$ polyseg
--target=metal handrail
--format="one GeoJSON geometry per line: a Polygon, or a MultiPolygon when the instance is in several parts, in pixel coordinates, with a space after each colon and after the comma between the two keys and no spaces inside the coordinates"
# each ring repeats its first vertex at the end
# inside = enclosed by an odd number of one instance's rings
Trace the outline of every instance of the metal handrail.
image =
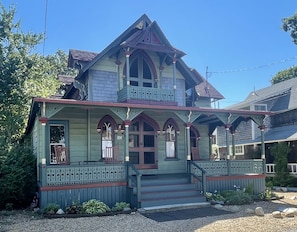
{"type": "Polygon", "coordinates": [[[187,170],[190,175],[198,180],[200,180],[202,183],[202,191],[204,196],[206,193],[206,171],[201,167],[191,160],[189,160],[188,163],[188,170],[187,170]],[[200,176],[196,173],[192,172],[191,166],[193,166],[201,171],[202,175],[203,176],[200,176]]]}
{"type": "Polygon", "coordinates": [[[136,185],[137,199],[138,208],[141,208],[141,178],[142,174],[138,171],[133,163],[129,162],[127,162],[127,173],[128,187],[135,187],[136,185]],[[136,182],[135,179],[130,172],[130,170],[134,172],[136,176],[136,182]]]}

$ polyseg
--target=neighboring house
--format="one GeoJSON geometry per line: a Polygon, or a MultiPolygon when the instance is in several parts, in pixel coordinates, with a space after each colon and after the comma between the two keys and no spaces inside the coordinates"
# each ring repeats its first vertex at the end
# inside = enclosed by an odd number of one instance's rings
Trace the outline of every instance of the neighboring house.
{"type": "Polygon", "coordinates": [[[49,203],[57,203],[64,207],[70,205],[72,201],[86,201],[92,198],[97,198],[111,206],[117,202],[124,201],[129,202],[134,207],[145,207],[172,204],[205,202],[205,191],[221,190],[227,188],[233,188],[234,184],[246,185],[254,182],[256,192],[263,192],[265,179],[262,160],[252,160],[243,164],[231,162],[210,162],[212,150],[210,136],[217,126],[224,125],[229,128],[232,123],[253,120],[261,126],[265,116],[264,112],[216,109],[211,108],[212,103],[224,97],[196,71],[188,67],[182,59],[185,53],[173,47],[166,38],[156,22],[143,15],[99,54],[82,51],[70,50],[68,66],[80,69],[72,83],[67,84],[68,88],[62,98],[33,98],[26,134],[32,137],[34,154],[37,158],[40,203],[42,208],[49,203]],[[252,172],[256,175],[245,175],[252,172]]]}
{"type": "MultiPolygon", "coordinates": [[[[266,117],[264,121],[265,129],[264,135],[266,160],[267,163],[273,163],[273,157],[270,152],[270,148],[276,143],[281,142],[287,142],[290,148],[290,152],[288,156],[288,162],[295,163],[297,162],[297,87],[297,78],[294,78],[278,83],[262,89],[251,92],[245,100],[238,104],[228,107],[228,109],[237,110],[250,110],[263,112],[270,111],[274,114],[266,117]]],[[[243,122],[239,125],[234,134],[235,148],[235,155],[236,159],[243,159],[260,157],[259,147],[261,143],[261,139],[257,125],[250,121],[248,122],[243,122]]],[[[217,132],[218,142],[220,149],[220,154],[226,152],[225,135],[224,128],[220,127],[217,132]]],[[[233,137],[230,133],[229,138],[233,137]]]]}

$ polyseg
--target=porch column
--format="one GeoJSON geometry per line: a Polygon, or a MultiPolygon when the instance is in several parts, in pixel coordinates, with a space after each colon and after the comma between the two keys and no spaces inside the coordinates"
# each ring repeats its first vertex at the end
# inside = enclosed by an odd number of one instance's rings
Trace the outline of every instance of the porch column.
{"type": "Polygon", "coordinates": [[[230,132],[232,137],[232,152],[233,158],[234,160],[236,156],[235,155],[235,130],[231,130],[230,132]]]}
{"type": "Polygon", "coordinates": [[[130,120],[126,120],[124,121],[125,129],[125,161],[128,162],[129,162],[129,126],[131,122],[130,120]]]}
{"type": "Polygon", "coordinates": [[[232,124],[227,124],[225,125],[226,133],[226,147],[227,151],[226,149],[227,158],[229,161],[230,157],[229,142],[229,133],[228,133],[230,129],[231,125],[232,124]]]}
{"type": "Polygon", "coordinates": [[[176,60],[176,55],[174,55],[173,60],[173,85],[174,97],[174,101],[176,101],[176,62],[177,58],[176,60]]]}
{"type": "Polygon", "coordinates": [[[187,123],[186,124],[186,134],[187,150],[187,160],[191,160],[191,154],[190,139],[190,131],[191,123],[189,122],[187,123]]]}
{"type": "Polygon", "coordinates": [[[213,135],[210,134],[209,137],[209,159],[211,159],[213,151],[212,150],[212,143],[213,135]]]}
{"type": "Polygon", "coordinates": [[[40,122],[42,126],[43,146],[42,146],[43,148],[41,152],[41,157],[37,157],[37,159],[39,158],[40,160],[37,160],[43,164],[41,165],[45,165],[47,164],[46,157],[46,148],[47,150],[46,141],[46,125],[48,121],[48,118],[46,116],[46,106],[45,102],[43,102],[41,112],[41,117],[39,118],[39,122],[40,122]]]}
{"type": "Polygon", "coordinates": [[[122,89],[123,85],[122,87],[122,84],[120,76],[120,68],[121,62],[118,60],[115,61],[117,71],[118,85],[118,89],[117,87],[118,91],[122,89]]]}
{"type": "Polygon", "coordinates": [[[157,86],[158,88],[162,88],[162,81],[161,83],[162,79],[162,73],[164,68],[165,67],[161,66],[159,68],[159,78],[157,80],[157,86]]]}
{"type": "Polygon", "coordinates": [[[128,48],[125,53],[126,59],[126,82],[127,80],[126,85],[129,86],[130,86],[130,69],[129,58],[131,54],[130,49],[131,48],[128,48]]]}
{"type": "Polygon", "coordinates": [[[265,125],[261,125],[260,127],[259,125],[259,128],[261,132],[261,158],[263,162],[263,172],[265,175],[266,171],[266,161],[265,148],[264,135],[265,125]]]}
{"type": "Polygon", "coordinates": [[[261,159],[265,160],[263,159],[267,158],[265,156],[265,148],[264,137],[264,133],[265,127],[266,126],[263,125],[259,126],[259,128],[261,132],[261,159]]]}

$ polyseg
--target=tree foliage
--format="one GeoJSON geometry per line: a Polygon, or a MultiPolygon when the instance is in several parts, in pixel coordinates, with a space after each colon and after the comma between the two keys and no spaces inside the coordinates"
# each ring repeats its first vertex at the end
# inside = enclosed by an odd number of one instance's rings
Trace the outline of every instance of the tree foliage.
{"type": "Polygon", "coordinates": [[[290,149],[287,144],[286,142],[280,142],[272,147],[271,150],[271,154],[272,154],[274,158],[275,170],[274,182],[281,186],[285,186],[289,183],[287,183],[290,176],[290,173],[288,167],[288,159],[287,159],[290,149]]]}
{"type": "Polygon", "coordinates": [[[67,68],[67,57],[65,52],[59,50],[56,54],[44,57],[35,52],[36,47],[42,40],[42,34],[28,33],[22,33],[20,26],[20,21],[15,22],[14,18],[16,10],[14,6],[10,6],[7,11],[0,2],[0,194],[1,198],[0,203],[0,208],[7,204],[11,204],[15,206],[21,206],[31,201],[36,189],[36,164],[35,159],[32,154],[30,141],[24,142],[23,137],[27,122],[31,103],[32,96],[44,97],[48,97],[55,94],[60,85],[57,78],[58,74],[70,75],[75,73],[72,70],[67,68]]]}
{"type": "Polygon", "coordinates": [[[297,76],[297,66],[294,66],[285,70],[279,71],[271,80],[271,84],[276,84],[280,82],[294,78],[296,78],[297,76]]]}
{"type": "Polygon", "coordinates": [[[290,36],[292,37],[294,44],[296,44],[297,46],[297,11],[295,14],[290,17],[284,18],[282,20],[283,26],[282,24],[282,29],[286,32],[290,32],[290,36]]]}

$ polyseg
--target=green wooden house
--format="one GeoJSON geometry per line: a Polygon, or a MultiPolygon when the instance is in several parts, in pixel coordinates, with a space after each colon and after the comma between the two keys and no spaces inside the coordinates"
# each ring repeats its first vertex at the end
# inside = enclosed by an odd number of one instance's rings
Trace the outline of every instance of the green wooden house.
{"type": "Polygon", "coordinates": [[[95,198],[100,200],[111,206],[118,202],[123,201],[131,203],[132,207],[146,207],[177,204],[194,204],[205,201],[205,191],[229,189],[236,185],[244,186],[253,183],[255,192],[261,192],[265,189],[264,181],[265,177],[264,168],[265,160],[224,160],[216,161],[210,160],[212,152],[212,132],[219,126],[224,125],[228,134],[231,127],[235,129],[240,122],[252,120],[260,126],[263,126],[264,113],[253,111],[214,109],[212,103],[224,97],[194,69],[189,68],[182,59],[185,53],[171,45],[156,22],[143,15],[107,47],[99,53],[70,50],[68,66],[79,69],[79,74],[68,85],[67,91],[59,98],[33,98],[26,135],[31,136],[34,150],[37,160],[40,203],[41,209],[50,203],[57,203],[65,207],[76,201],[82,202],[95,198]]]}

